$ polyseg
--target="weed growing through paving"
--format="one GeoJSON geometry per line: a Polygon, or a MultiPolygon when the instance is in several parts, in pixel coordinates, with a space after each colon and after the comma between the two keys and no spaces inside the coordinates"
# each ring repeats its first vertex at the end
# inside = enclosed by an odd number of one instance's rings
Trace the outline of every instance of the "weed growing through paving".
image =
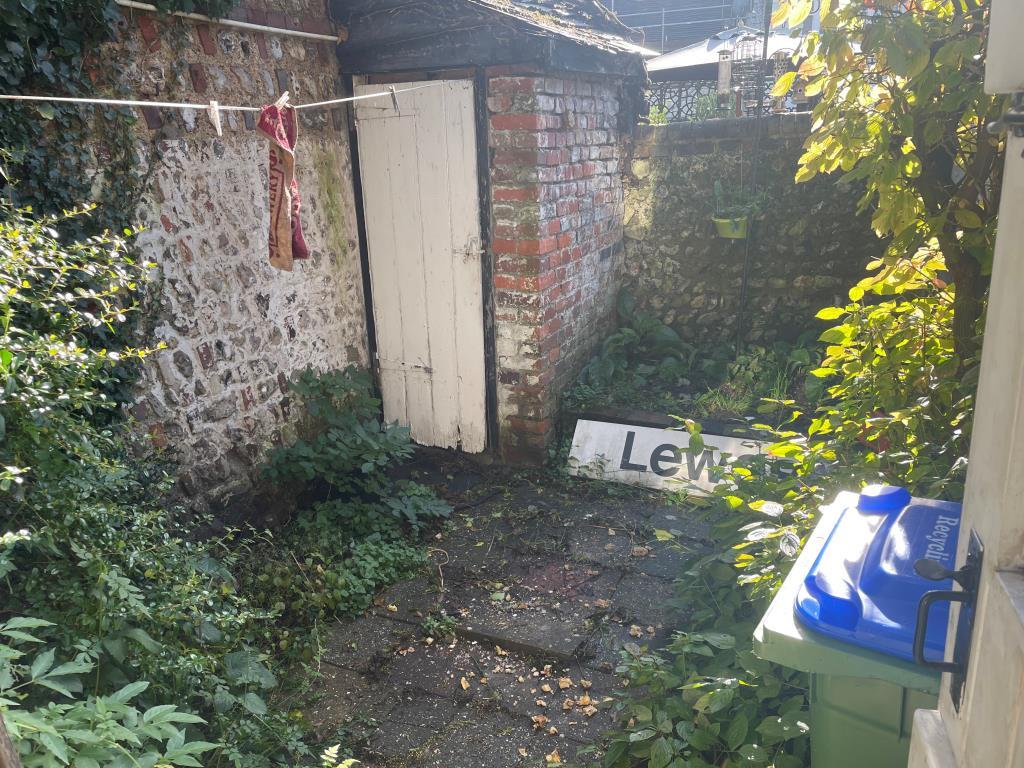
{"type": "Polygon", "coordinates": [[[432,639],[436,641],[450,641],[455,637],[458,620],[454,617],[442,610],[439,612],[428,616],[423,619],[421,623],[421,630],[424,636],[432,639]]]}

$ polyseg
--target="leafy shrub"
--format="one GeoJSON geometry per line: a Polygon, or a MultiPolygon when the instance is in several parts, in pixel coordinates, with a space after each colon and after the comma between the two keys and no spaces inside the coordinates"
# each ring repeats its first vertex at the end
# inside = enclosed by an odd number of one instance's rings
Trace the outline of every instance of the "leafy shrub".
{"type": "Polygon", "coordinates": [[[812,445],[825,441],[853,450],[854,461],[878,477],[893,477],[931,497],[962,498],[978,366],[977,359],[962,360],[953,348],[954,290],[944,282],[945,264],[941,257],[927,248],[910,257],[887,257],[869,266],[878,271],[851,290],[848,305],[823,309],[817,317],[839,322],[820,337],[828,344],[822,365],[812,373],[826,381],[831,402],[819,410],[807,433],[812,445]]]}
{"type": "Polygon", "coordinates": [[[644,653],[634,645],[627,650],[617,670],[642,692],[631,697],[622,710],[628,726],[609,743],[603,764],[607,766],[647,765],[652,768],[748,765],[798,768],[804,765],[806,742],[801,738],[807,731],[804,692],[799,674],[778,668],[754,656],[747,642],[740,651],[734,636],[710,631],[697,634],[678,633],[666,651],[672,658],[670,662],[663,655],[644,653]]]}
{"type": "Polygon", "coordinates": [[[960,499],[965,475],[974,382],[974,362],[959,360],[953,351],[952,290],[941,281],[942,261],[924,251],[910,260],[879,262],[877,272],[850,291],[850,304],[818,314],[841,323],[821,335],[827,345],[822,366],[813,372],[830,384],[805,434],[792,428],[804,418],[792,399],[765,403],[764,411],[787,414],[776,427],[760,426],[775,441],[767,455],[728,460],[722,481],[705,503],[717,546],[711,554],[693,557],[679,586],[679,598],[692,612],[686,634],[680,633],[663,653],[646,653],[634,646],[626,649],[620,671],[630,678],[629,694],[621,703],[624,728],[612,738],[603,761],[606,768],[751,765],[796,768],[807,763],[806,679],[801,675],[757,659],[751,653],[752,630],[780,585],[815,522],[819,507],[841,490],[856,489],[871,482],[905,485],[916,495],[960,499]]]}
{"type": "Polygon", "coordinates": [[[290,531],[272,545],[257,550],[242,572],[243,583],[259,605],[279,616],[276,650],[282,655],[307,661],[313,658],[319,630],[333,617],[356,614],[368,608],[378,590],[410,574],[424,564],[425,557],[422,549],[402,540],[374,541],[349,540],[336,525],[318,524],[290,531]],[[313,628],[312,636],[305,634],[303,628],[313,628]]]}
{"type": "Polygon", "coordinates": [[[415,483],[391,480],[388,469],[411,456],[413,451],[408,428],[382,422],[380,415],[381,402],[371,394],[370,375],[351,366],[344,370],[321,373],[309,368],[295,378],[291,388],[301,400],[308,415],[302,430],[306,436],[290,446],[278,448],[271,454],[266,477],[276,482],[301,482],[321,485],[320,492],[330,498],[359,502],[359,514],[366,516],[376,510],[381,516],[391,516],[415,529],[450,514],[450,507],[438,501],[431,491],[415,483]]]}
{"type": "Polygon", "coordinates": [[[85,209],[64,216],[33,219],[24,211],[0,210],[0,464],[7,468],[0,476],[0,490],[9,490],[12,483],[24,482],[28,473],[56,476],[82,463],[102,463],[102,452],[114,448],[110,433],[91,425],[108,422],[116,403],[111,394],[127,376],[125,366],[146,354],[125,344],[117,331],[137,308],[137,290],[147,265],[135,263],[128,254],[125,240],[106,233],[64,246],[56,228],[88,213],[85,209]]]}
{"type": "Polygon", "coordinates": [[[279,536],[265,536],[263,543],[252,548],[240,573],[247,592],[258,596],[258,606],[279,616],[283,628],[274,644],[280,652],[307,661],[316,653],[317,629],[334,617],[360,612],[369,606],[376,591],[414,571],[424,563],[424,553],[405,538],[405,532],[418,532],[430,523],[447,517],[452,510],[429,489],[412,481],[391,478],[389,471],[413,453],[408,429],[380,421],[380,403],[371,393],[371,382],[368,374],[353,368],[322,373],[307,369],[296,377],[292,388],[305,405],[306,421],[301,427],[304,437],[291,446],[275,449],[267,466],[267,476],[275,481],[303,483],[324,499],[301,511],[279,536]],[[310,637],[294,629],[306,627],[314,630],[310,637]]]}
{"type": "Polygon", "coordinates": [[[670,386],[680,384],[692,371],[696,350],[682,340],[676,331],[653,316],[636,310],[636,300],[624,289],[619,294],[617,304],[620,327],[606,338],[599,350],[581,372],[576,387],[566,395],[566,405],[570,408],[584,408],[589,405],[620,399],[615,393],[631,393],[635,399],[636,391],[652,384],[670,386]]]}
{"type": "MultiPolygon", "coordinates": [[[[374,590],[418,562],[420,552],[400,538],[403,530],[447,510],[419,486],[391,483],[384,469],[410,451],[407,434],[375,422],[375,402],[349,382],[360,380],[354,371],[307,380],[312,391],[326,388],[334,399],[310,399],[316,414],[335,431],[322,440],[310,437],[312,475],[327,478],[334,504],[299,518],[279,541],[230,533],[204,541],[195,538],[196,527],[206,523],[159,504],[170,481],[161,464],[142,459],[117,417],[118,396],[134,362],[145,356],[127,341],[144,265],[132,262],[124,240],[108,234],[66,243],[60,218],[33,219],[29,212],[0,209],[0,466],[0,507],[6,513],[0,543],[0,571],[5,589],[0,634],[0,708],[30,766],[80,765],[107,768],[147,765],[265,768],[316,761],[303,718],[291,706],[306,678],[289,649],[312,647],[309,635],[324,615],[366,607],[374,590]],[[250,580],[254,562],[288,564],[288,580],[268,590],[250,580]],[[345,497],[344,514],[358,523],[350,533],[336,516],[345,497]]],[[[286,471],[306,472],[299,463],[286,471]]]]}
{"type": "Polygon", "coordinates": [[[811,406],[820,398],[822,387],[809,374],[818,355],[810,346],[807,337],[802,337],[794,343],[777,342],[769,346],[749,345],[734,355],[730,349],[721,347],[701,351],[699,367],[707,389],[695,398],[692,413],[693,417],[748,417],[762,399],[784,400],[794,397],[811,406]]]}
{"type": "Polygon", "coordinates": [[[180,711],[173,705],[158,705],[141,711],[131,702],[145,692],[149,684],[143,681],[131,683],[107,696],[83,695],[83,676],[94,673],[95,663],[81,652],[75,660],[56,664],[54,648],[41,649],[42,640],[30,632],[52,626],[51,622],[25,617],[15,617],[0,625],[0,694],[7,707],[5,718],[11,737],[17,743],[24,768],[48,768],[53,765],[68,764],[90,768],[102,765],[129,765],[125,757],[138,750],[140,763],[200,767],[197,757],[218,746],[208,742],[187,740],[185,726],[204,723],[202,718],[180,711]],[[58,702],[51,702],[54,691],[62,697],[58,702]],[[34,654],[24,648],[35,647],[34,654]]]}
{"type": "MultiPolygon", "coordinates": [[[[47,640],[60,657],[82,657],[95,665],[89,684],[101,698],[132,684],[148,683],[140,699],[146,707],[174,704],[179,710],[201,717],[207,724],[193,726],[196,733],[219,746],[207,758],[206,765],[283,765],[307,751],[301,740],[301,727],[284,712],[270,711],[269,698],[281,692],[263,649],[276,637],[275,614],[255,604],[239,590],[234,575],[239,554],[223,540],[195,541],[190,531],[153,503],[163,483],[160,475],[129,464],[120,456],[107,454],[103,468],[55,480],[40,475],[15,509],[14,524],[24,526],[24,534],[9,537],[3,558],[8,564],[6,610],[52,621],[47,640]]],[[[129,753],[138,758],[146,752],[137,744],[129,753]]]]}
{"type": "Polygon", "coordinates": [[[654,126],[660,126],[669,124],[668,115],[668,108],[652,104],[649,109],[647,117],[647,124],[654,126]]]}
{"type": "Polygon", "coordinates": [[[821,386],[807,375],[818,357],[805,335],[793,343],[779,342],[766,346],[751,345],[738,352],[730,345],[699,346],[686,343],[674,330],[651,315],[636,311],[635,300],[624,290],[619,294],[618,309],[621,326],[603,342],[599,351],[582,371],[575,386],[564,397],[568,410],[583,410],[595,406],[623,406],[667,412],[683,412],[693,417],[736,418],[747,417],[762,398],[783,400],[795,396],[813,405],[821,394],[821,386]]]}

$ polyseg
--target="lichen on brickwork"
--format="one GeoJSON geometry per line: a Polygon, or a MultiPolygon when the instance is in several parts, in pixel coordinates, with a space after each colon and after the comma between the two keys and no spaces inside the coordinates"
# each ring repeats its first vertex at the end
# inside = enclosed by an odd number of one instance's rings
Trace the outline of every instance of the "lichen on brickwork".
{"type": "Polygon", "coordinates": [[[618,130],[622,83],[614,78],[538,75],[491,77],[488,89],[490,125],[495,310],[499,423],[503,456],[512,461],[541,460],[552,437],[559,395],[576,374],[611,323],[621,267],[623,196],[620,168],[624,141],[618,130]]]}

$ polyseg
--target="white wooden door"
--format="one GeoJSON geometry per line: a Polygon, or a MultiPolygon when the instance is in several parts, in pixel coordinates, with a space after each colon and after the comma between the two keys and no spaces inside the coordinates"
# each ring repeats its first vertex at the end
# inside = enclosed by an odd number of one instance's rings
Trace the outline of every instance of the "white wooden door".
{"type": "MultiPolygon", "coordinates": [[[[420,444],[480,452],[486,448],[486,414],[481,245],[474,94],[471,80],[394,84],[395,90],[429,85],[397,96],[398,110],[388,98],[355,102],[377,349],[385,418],[409,426],[414,440],[420,444]]],[[[365,85],[356,87],[356,95],[387,92],[391,86],[365,85]]]]}

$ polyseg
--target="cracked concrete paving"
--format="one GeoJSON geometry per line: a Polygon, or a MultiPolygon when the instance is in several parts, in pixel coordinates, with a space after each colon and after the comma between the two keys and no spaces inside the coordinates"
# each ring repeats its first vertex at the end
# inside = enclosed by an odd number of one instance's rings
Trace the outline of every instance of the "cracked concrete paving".
{"type": "Polygon", "coordinates": [[[498,768],[545,765],[555,751],[563,763],[589,764],[598,760],[596,753],[581,750],[614,725],[613,697],[623,686],[614,669],[626,643],[655,648],[666,643],[683,616],[672,587],[685,554],[654,536],[655,528],[672,529],[677,538],[699,548],[707,531],[661,497],[646,491],[548,475],[513,475],[500,469],[480,468],[450,454],[431,452],[410,476],[433,486],[453,504],[456,514],[430,544],[430,561],[424,572],[381,593],[366,615],[338,623],[330,630],[324,654],[322,695],[310,714],[320,733],[328,739],[341,728],[361,744],[359,757],[368,768],[498,768]]]}

